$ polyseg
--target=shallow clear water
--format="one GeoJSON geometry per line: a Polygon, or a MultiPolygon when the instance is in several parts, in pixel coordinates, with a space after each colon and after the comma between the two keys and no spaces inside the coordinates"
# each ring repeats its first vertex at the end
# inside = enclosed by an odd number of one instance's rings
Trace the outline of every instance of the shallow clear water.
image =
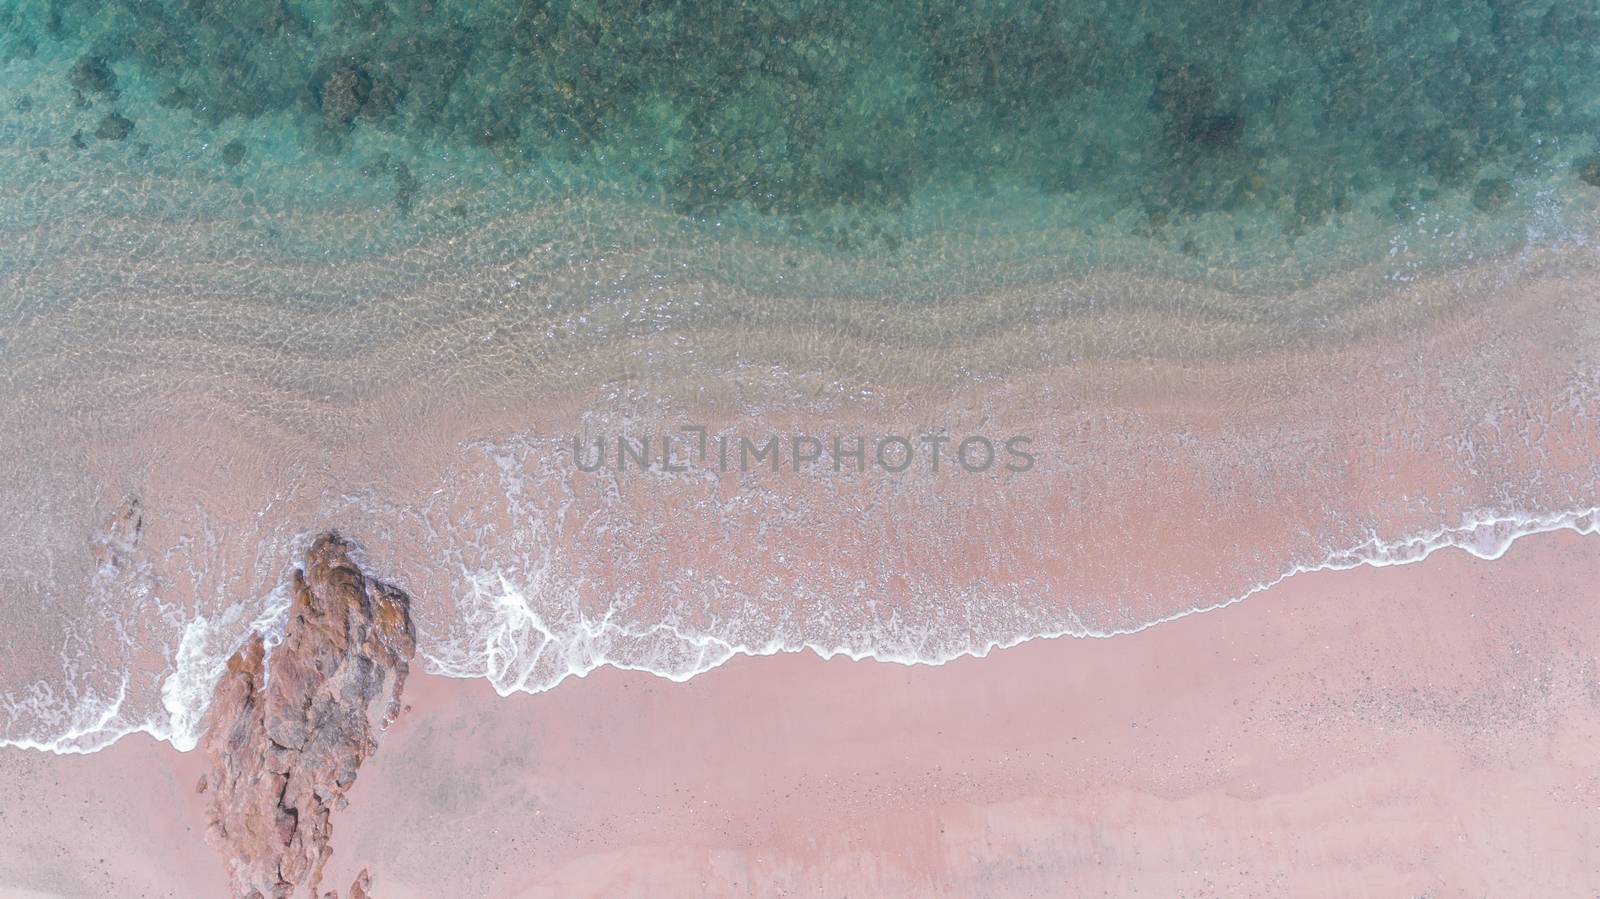
{"type": "MultiPolygon", "coordinates": [[[[1088,261],[1161,261],[1176,268],[1322,265],[1387,251],[1397,235],[1441,234],[1499,244],[1524,238],[1528,223],[1551,214],[1552,194],[1600,178],[1594,138],[1600,125],[1600,11],[1581,1],[1520,3],[854,3],[391,3],[9,2],[0,7],[8,109],[0,110],[10,150],[29,149],[39,167],[8,174],[36,179],[86,156],[109,168],[210,174],[258,189],[257,201],[343,200],[392,205],[404,218],[458,184],[502,186],[505,202],[599,192],[650,202],[697,223],[750,229],[776,240],[894,263],[910,240],[941,230],[1000,232],[1073,231],[1044,251],[1088,261]]],[[[485,212],[472,202],[427,210],[419,227],[447,227],[485,212]]]]}
{"type": "Polygon", "coordinates": [[[1600,351],[1592,239],[1600,206],[1600,11],[1591,3],[546,3],[0,2],[0,452],[23,463],[0,478],[0,618],[17,650],[0,667],[0,742],[90,750],[131,729],[189,743],[218,664],[249,629],[275,626],[285,568],[312,531],[343,527],[421,603],[422,652],[431,669],[536,690],[603,663],[687,676],[738,652],[804,648],[930,662],[1046,634],[1112,634],[1235,599],[1298,569],[1410,560],[1436,545],[1467,545],[1488,556],[1525,531],[1595,527],[1600,351]],[[570,429],[638,436],[695,422],[728,432],[1033,430],[1046,449],[1034,481],[727,479],[657,471],[643,481],[585,477],[559,455],[570,429]]]}

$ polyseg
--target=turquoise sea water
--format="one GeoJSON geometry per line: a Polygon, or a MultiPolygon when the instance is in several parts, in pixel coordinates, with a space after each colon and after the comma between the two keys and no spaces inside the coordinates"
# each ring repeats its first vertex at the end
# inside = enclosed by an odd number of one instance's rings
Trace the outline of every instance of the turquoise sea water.
{"type": "MultiPolygon", "coordinates": [[[[1510,2],[945,3],[439,2],[6,2],[0,5],[0,132],[11,150],[6,180],[37,180],[76,163],[224,178],[288,204],[310,198],[390,205],[403,218],[463,184],[494,189],[503,205],[599,193],[648,202],[710,242],[733,227],[778,243],[893,263],[911,240],[937,232],[1052,235],[1049,253],[1074,264],[1161,265],[1176,270],[1272,268],[1280,281],[1383,255],[1396,243],[1436,245],[1445,258],[1525,241],[1529,227],[1570,227],[1560,196],[1600,188],[1600,10],[1581,0],[1510,2]]],[[[448,229],[498,211],[462,200],[403,227],[448,229]]]]}

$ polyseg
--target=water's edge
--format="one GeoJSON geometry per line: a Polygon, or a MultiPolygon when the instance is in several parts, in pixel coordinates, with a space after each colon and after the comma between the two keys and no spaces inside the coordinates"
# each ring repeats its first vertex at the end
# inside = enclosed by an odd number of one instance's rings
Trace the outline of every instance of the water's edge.
{"type": "MultiPolygon", "coordinates": [[[[603,657],[586,657],[548,687],[509,686],[486,677],[499,695],[543,692],[573,676],[582,677],[603,667],[648,673],[680,684],[740,656],[758,657],[808,651],[825,660],[840,656],[856,661],[938,666],[964,657],[983,658],[993,651],[1012,648],[1033,641],[1065,638],[1104,639],[1128,636],[1193,615],[1217,611],[1263,593],[1301,574],[1420,563],[1441,549],[1456,548],[1484,561],[1498,560],[1521,538],[1560,531],[1571,531],[1584,536],[1600,535],[1600,506],[1582,509],[1528,514],[1486,514],[1455,525],[1394,539],[1375,534],[1362,544],[1327,554],[1321,562],[1294,566],[1231,597],[1207,605],[1195,606],[1133,626],[1108,629],[1074,628],[989,640],[980,645],[924,657],[882,652],[870,646],[831,645],[775,639],[761,646],[737,645],[707,637],[700,638],[700,663],[687,672],[660,671],[603,657]]],[[[77,727],[49,742],[23,738],[0,740],[0,746],[65,755],[95,753],[134,733],[143,733],[186,753],[199,745],[213,688],[223,672],[223,665],[203,651],[205,616],[196,616],[188,625],[176,659],[176,669],[166,676],[161,693],[171,717],[166,722],[152,721],[120,731],[106,730],[117,718],[126,695],[127,679],[115,701],[92,723],[77,727]],[[104,731],[104,739],[85,744],[83,739],[104,731]]],[[[269,649],[281,639],[288,610],[286,585],[270,597],[266,608],[253,620],[247,640],[262,637],[269,649]]],[[[460,673],[420,650],[424,673],[470,680],[483,675],[460,673]]],[[[541,627],[529,608],[520,626],[541,627]]],[[[496,643],[497,633],[485,637],[486,653],[496,643]]],[[[239,648],[233,645],[223,659],[239,648]]]]}

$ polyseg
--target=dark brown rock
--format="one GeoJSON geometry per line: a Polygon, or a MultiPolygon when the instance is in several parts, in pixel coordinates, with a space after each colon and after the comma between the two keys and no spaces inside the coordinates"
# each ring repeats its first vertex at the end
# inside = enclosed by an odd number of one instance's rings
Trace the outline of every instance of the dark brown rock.
{"type": "MultiPolygon", "coordinates": [[[[415,645],[407,595],[397,589],[365,576],[350,558],[350,545],[331,533],[319,538],[307,553],[303,572],[297,572],[284,640],[268,653],[260,636],[254,637],[231,659],[215,690],[203,745],[212,763],[205,780],[208,803],[208,840],[227,856],[235,896],[247,899],[316,896],[323,866],[331,852],[331,814],[355,779],[357,770],[401,708],[400,697],[415,645]]],[[[365,871],[351,894],[366,896],[365,871]]]]}

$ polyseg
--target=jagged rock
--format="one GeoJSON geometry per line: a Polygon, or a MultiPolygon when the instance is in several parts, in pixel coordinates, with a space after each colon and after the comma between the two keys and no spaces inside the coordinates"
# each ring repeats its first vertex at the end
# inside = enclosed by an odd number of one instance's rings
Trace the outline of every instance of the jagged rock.
{"type": "MultiPolygon", "coordinates": [[[[204,745],[212,766],[199,788],[208,795],[208,841],[227,855],[235,897],[277,899],[302,895],[316,897],[322,869],[331,852],[331,813],[353,782],[363,760],[376,749],[378,738],[401,710],[400,697],[415,645],[407,595],[397,589],[365,576],[350,558],[350,545],[334,534],[321,536],[307,553],[303,572],[297,572],[284,640],[269,653],[258,635],[232,656],[215,690],[204,745]]],[[[351,895],[367,896],[365,871],[351,895]]]]}

